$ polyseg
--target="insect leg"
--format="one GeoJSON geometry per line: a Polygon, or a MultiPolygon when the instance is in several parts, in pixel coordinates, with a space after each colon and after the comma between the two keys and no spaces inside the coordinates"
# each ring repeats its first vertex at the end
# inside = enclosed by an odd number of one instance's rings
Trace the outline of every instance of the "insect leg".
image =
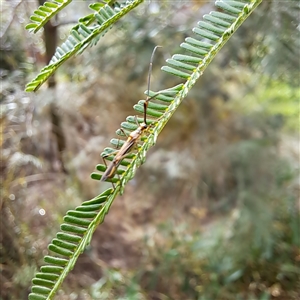
{"type": "MultiPolygon", "coordinates": [[[[102,156],[102,159],[106,167],[106,171],[104,172],[102,176],[101,181],[105,181],[108,177],[109,178],[106,173],[110,174],[109,173],[108,171],[111,167],[112,170],[114,167],[114,160],[113,163],[112,161],[110,166],[107,165],[105,158],[110,156],[113,155],[117,154],[119,151],[117,150],[115,151],[114,151],[110,153],[108,153],[102,156]]],[[[111,182],[114,189],[115,189],[115,186],[113,182],[111,182]]]]}

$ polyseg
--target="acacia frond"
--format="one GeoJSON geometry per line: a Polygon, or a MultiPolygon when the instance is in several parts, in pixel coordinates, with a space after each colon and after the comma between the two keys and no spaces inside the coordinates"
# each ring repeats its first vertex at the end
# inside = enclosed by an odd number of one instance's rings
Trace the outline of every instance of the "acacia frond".
{"type": "MultiPolygon", "coordinates": [[[[186,81],[182,84],[156,93],[152,91],[148,96],[156,95],[154,101],[150,101],[147,111],[149,130],[142,140],[142,144],[137,151],[122,161],[121,166],[118,170],[116,176],[109,180],[115,184],[115,189],[109,189],[92,200],[85,202],[74,210],[68,212],[61,227],[62,232],[58,233],[56,237],[49,246],[49,250],[53,251],[55,256],[46,256],[45,261],[49,265],[41,267],[41,272],[37,274],[33,281],[32,293],[28,297],[33,300],[51,299],[63,280],[73,267],[78,257],[89,243],[96,228],[104,219],[117,195],[122,194],[126,184],[134,175],[136,170],[145,160],[146,154],[150,147],[154,145],[159,134],[179,105],[216,55],[238,28],[254,10],[262,0],[247,0],[242,1],[216,1],[216,5],[222,8],[224,12],[212,12],[204,17],[204,21],[198,22],[198,26],[193,29],[195,36],[186,38],[185,42],[181,44],[182,48],[188,50],[191,54],[177,54],[167,61],[168,65],[161,69],[186,81]]],[[[129,116],[121,126],[124,131],[130,132],[137,128],[135,116],[129,116]]],[[[100,180],[102,176],[100,172],[104,172],[106,167],[101,164],[96,167],[98,171],[91,175],[93,179],[100,180]]],[[[143,113],[143,100],[134,106],[136,112],[143,113]]],[[[118,139],[114,139],[110,142],[115,146],[120,143],[118,139]]],[[[109,153],[112,148],[107,148],[104,153],[109,153]]],[[[122,131],[118,130],[117,135],[122,136],[122,131]]],[[[143,118],[137,118],[138,122],[142,122],[143,118]]]]}
{"type": "Polygon", "coordinates": [[[109,4],[103,5],[95,3],[89,7],[96,11],[96,12],[80,19],[78,24],[72,28],[69,36],[65,42],[59,47],[57,49],[49,64],[41,70],[39,74],[30,82],[26,85],[26,92],[36,91],[56,70],[56,69],[72,56],[85,50],[87,46],[97,42],[101,36],[103,36],[112,26],[112,25],[142,2],[144,0],[132,0],[126,2],[124,5],[111,7],[109,4]]]}
{"type": "Polygon", "coordinates": [[[30,20],[34,22],[32,23],[27,24],[25,28],[31,32],[35,33],[39,31],[45,24],[61,10],[67,6],[68,4],[72,2],[72,0],[56,0],[54,1],[46,1],[43,5],[38,7],[38,9],[34,11],[34,13],[30,18],[30,20]]]}

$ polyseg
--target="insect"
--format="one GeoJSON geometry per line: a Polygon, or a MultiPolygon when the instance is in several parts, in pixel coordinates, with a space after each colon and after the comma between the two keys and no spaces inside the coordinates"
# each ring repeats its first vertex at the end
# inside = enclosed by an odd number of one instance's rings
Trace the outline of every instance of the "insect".
{"type": "MultiPolygon", "coordinates": [[[[129,134],[129,136],[120,149],[106,155],[102,157],[104,162],[106,166],[105,157],[107,157],[115,154],[115,156],[111,163],[107,168],[101,178],[101,181],[105,181],[110,178],[114,177],[118,167],[122,161],[129,153],[136,144],[139,139],[142,135],[144,131],[148,128],[148,126],[146,118],[146,114],[149,101],[157,96],[157,94],[149,98],[150,88],[150,80],[152,68],[154,54],[157,48],[162,46],[156,46],[152,53],[149,67],[148,78],[147,98],[143,104],[144,106],[144,120],[140,125],[138,122],[136,117],[136,121],[138,128],[129,134]]],[[[125,135],[127,134],[121,129],[125,135]]]]}

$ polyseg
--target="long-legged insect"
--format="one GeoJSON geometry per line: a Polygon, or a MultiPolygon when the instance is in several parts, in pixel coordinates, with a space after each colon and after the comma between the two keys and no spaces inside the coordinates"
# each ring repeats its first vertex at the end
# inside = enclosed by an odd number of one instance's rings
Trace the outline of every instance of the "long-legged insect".
{"type": "Polygon", "coordinates": [[[149,98],[150,88],[150,80],[152,68],[154,54],[157,48],[162,46],[156,46],[153,51],[151,57],[149,68],[148,77],[147,98],[144,103],[144,122],[139,125],[136,118],[136,120],[138,127],[137,129],[130,133],[127,139],[119,150],[117,150],[102,157],[106,166],[105,157],[107,157],[115,154],[115,156],[111,163],[107,168],[101,178],[101,181],[105,181],[109,178],[114,177],[118,167],[122,161],[129,153],[142,135],[144,131],[148,128],[148,126],[146,118],[146,114],[149,101],[157,96],[157,94],[149,98]]]}

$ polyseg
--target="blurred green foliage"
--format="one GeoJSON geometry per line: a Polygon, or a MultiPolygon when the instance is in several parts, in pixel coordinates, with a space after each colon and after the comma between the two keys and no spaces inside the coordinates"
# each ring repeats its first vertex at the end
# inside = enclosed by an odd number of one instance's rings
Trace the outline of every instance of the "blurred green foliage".
{"type": "Polygon", "coordinates": [[[299,105],[300,93],[300,88],[291,86],[287,83],[283,81],[274,80],[264,77],[266,78],[260,78],[260,84],[256,83],[255,91],[251,92],[241,99],[233,99],[230,104],[235,107],[236,110],[248,115],[255,115],[255,114],[264,120],[268,117],[270,126],[277,130],[281,128],[286,132],[297,132],[299,125],[299,117],[300,109],[299,105]]]}
{"type": "MultiPolygon", "coordinates": [[[[300,293],[298,289],[300,270],[300,216],[297,204],[297,186],[295,182],[296,174],[288,161],[277,154],[273,143],[264,138],[240,141],[231,146],[225,157],[231,166],[229,171],[236,186],[235,204],[229,215],[219,217],[203,228],[200,217],[191,224],[177,224],[171,220],[158,226],[157,236],[149,237],[146,241],[142,260],[134,274],[115,270],[110,270],[101,282],[106,281],[102,286],[111,299],[157,299],[175,299],[241,299],[245,300],[276,299],[298,299],[300,293]],[[111,275],[115,273],[122,279],[116,282],[111,275]]],[[[231,190],[227,188],[223,197],[230,197],[231,190]]],[[[93,294],[99,285],[98,283],[93,286],[93,294]]]]}

